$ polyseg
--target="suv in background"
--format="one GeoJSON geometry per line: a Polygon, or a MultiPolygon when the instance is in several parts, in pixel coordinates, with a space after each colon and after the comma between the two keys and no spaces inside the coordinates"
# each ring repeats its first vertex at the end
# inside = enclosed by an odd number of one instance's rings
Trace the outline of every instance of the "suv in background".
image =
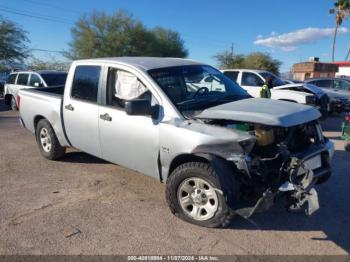
{"type": "Polygon", "coordinates": [[[19,89],[26,88],[45,87],[60,86],[64,85],[67,77],[67,73],[58,71],[39,71],[35,72],[31,71],[17,71],[19,72],[14,72],[9,75],[6,82],[4,89],[5,104],[10,105],[12,110],[17,110],[18,101],[17,97],[19,89]]]}
{"type": "Polygon", "coordinates": [[[350,110],[350,80],[341,78],[321,78],[317,79],[309,79],[304,82],[309,83],[317,86],[323,89],[328,95],[333,103],[341,102],[345,110],[350,110]]]}

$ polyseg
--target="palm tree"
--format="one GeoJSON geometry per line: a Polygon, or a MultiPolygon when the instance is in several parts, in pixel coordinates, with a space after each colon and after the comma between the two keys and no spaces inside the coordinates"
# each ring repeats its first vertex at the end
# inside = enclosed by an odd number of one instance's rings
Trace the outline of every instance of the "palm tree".
{"type": "Polygon", "coordinates": [[[332,57],[332,58],[333,63],[335,59],[334,57],[335,55],[336,39],[338,31],[338,29],[341,25],[344,20],[348,17],[350,9],[350,0],[337,0],[334,5],[335,7],[329,10],[331,11],[328,11],[332,14],[336,14],[335,20],[336,24],[333,40],[332,57]]]}

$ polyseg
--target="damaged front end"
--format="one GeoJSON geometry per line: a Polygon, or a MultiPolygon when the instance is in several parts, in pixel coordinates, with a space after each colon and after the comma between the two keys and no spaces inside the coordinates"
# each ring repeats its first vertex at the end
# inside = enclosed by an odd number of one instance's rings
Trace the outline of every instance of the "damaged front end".
{"type": "Polygon", "coordinates": [[[324,138],[322,132],[320,125],[317,121],[312,121],[308,123],[290,127],[276,127],[225,120],[202,119],[206,124],[218,126],[242,131],[250,135],[252,139],[245,139],[239,142],[241,150],[233,150],[234,153],[225,156],[226,160],[234,163],[238,173],[238,177],[241,184],[241,199],[240,203],[234,203],[232,207],[236,213],[246,218],[251,217],[254,213],[264,211],[270,208],[276,200],[284,196],[287,202],[286,208],[290,211],[302,210],[309,216],[319,208],[317,192],[314,188],[315,184],[324,182],[331,176],[330,160],[332,153],[332,147],[331,142],[324,138]]]}

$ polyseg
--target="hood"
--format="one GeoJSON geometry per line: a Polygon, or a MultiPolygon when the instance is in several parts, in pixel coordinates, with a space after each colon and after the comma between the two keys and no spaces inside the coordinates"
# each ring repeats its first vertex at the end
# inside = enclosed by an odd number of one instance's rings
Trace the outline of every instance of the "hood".
{"type": "Polygon", "coordinates": [[[319,111],[312,107],[289,102],[257,98],[250,98],[209,108],[203,111],[198,115],[194,116],[197,118],[208,119],[221,119],[252,123],[274,126],[285,127],[290,127],[312,121],[318,119],[321,115],[319,111]]]}
{"type": "Polygon", "coordinates": [[[320,88],[314,85],[310,84],[305,84],[305,83],[303,84],[289,84],[281,86],[275,87],[272,89],[280,90],[294,88],[302,87],[311,92],[319,97],[320,97],[326,93],[320,88]]]}

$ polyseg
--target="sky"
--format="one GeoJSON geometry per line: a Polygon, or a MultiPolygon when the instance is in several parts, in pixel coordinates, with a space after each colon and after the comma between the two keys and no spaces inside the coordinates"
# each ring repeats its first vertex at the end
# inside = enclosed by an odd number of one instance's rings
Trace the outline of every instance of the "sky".
{"type": "MultiPolygon", "coordinates": [[[[0,15],[13,21],[24,28],[28,33],[31,48],[55,51],[68,50],[68,44],[71,40],[71,29],[78,18],[95,10],[111,13],[120,8],[129,11],[147,27],[151,28],[159,26],[178,31],[181,35],[189,52],[189,58],[216,66],[215,54],[230,49],[233,43],[234,53],[245,54],[256,51],[269,52],[273,57],[282,61],[281,72],[289,71],[292,64],[306,60],[310,57],[317,56],[322,61],[330,61],[334,26],[334,15],[329,15],[329,10],[333,5],[333,0],[232,0],[120,0],[62,0],[58,1],[40,0],[0,0],[0,15]]],[[[344,60],[347,50],[350,45],[350,20],[343,23],[337,39],[336,60],[344,60]]],[[[34,55],[42,59],[48,59],[53,58],[64,59],[59,53],[42,51],[33,51],[34,55]]]]}

